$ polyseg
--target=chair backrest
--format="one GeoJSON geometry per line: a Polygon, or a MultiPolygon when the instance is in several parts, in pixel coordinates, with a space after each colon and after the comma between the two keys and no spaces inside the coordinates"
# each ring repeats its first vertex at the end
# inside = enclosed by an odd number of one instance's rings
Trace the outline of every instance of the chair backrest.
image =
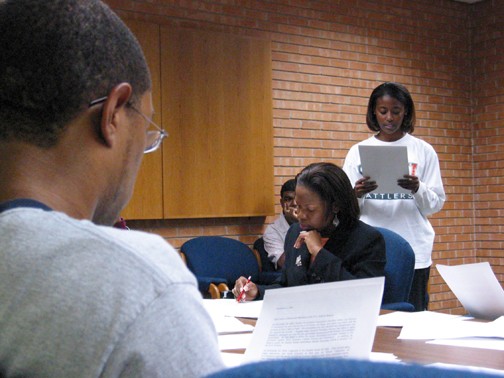
{"type": "Polygon", "coordinates": [[[257,378],[270,377],[293,378],[303,377],[348,378],[370,377],[379,378],[403,378],[436,377],[441,376],[445,378],[490,378],[496,376],[490,373],[462,369],[455,369],[443,368],[413,364],[404,364],[340,358],[310,358],[296,359],[287,359],[268,360],[240,365],[236,367],[225,369],[207,376],[207,378],[257,378]]]}
{"type": "Polygon", "coordinates": [[[379,227],[375,228],[384,236],[386,247],[385,283],[383,299],[382,304],[401,302],[407,302],[409,297],[414,274],[415,258],[414,251],[408,242],[400,235],[390,230],[379,227]]]}
{"type": "Polygon", "coordinates": [[[261,271],[264,272],[274,272],[276,271],[274,263],[273,263],[269,260],[268,255],[264,247],[264,241],[262,237],[260,237],[254,242],[253,247],[258,253],[260,257],[261,265],[261,271]]]}
{"type": "Polygon", "coordinates": [[[192,239],[184,243],[181,247],[181,251],[185,255],[187,266],[197,277],[211,277],[224,278],[227,282],[228,286],[232,288],[237,278],[241,276],[252,276],[252,280],[257,281],[259,273],[259,265],[252,251],[247,245],[240,241],[222,236],[200,236],[192,239]]]}

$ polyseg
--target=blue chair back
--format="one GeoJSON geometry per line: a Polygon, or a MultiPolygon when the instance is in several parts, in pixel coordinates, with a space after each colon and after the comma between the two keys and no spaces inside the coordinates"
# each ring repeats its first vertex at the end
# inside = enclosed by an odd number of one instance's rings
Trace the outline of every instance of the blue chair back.
{"type": "Polygon", "coordinates": [[[264,247],[264,241],[262,237],[259,237],[254,243],[253,247],[259,254],[261,262],[262,268],[262,272],[274,272],[276,271],[274,263],[273,263],[269,260],[268,255],[264,247]]]}
{"type": "Polygon", "coordinates": [[[421,378],[432,377],[455,378],[485,378],[496,377],[493,374],[462,369],[458,370],[454,369],[433,367],[416,364],[405,364],[338,358],[293,358],[278,360],[268,360],[246,364],[224,370],[207,376],[207,378],[262,378],[266,377],[295,378],[301,377],[306,378],[359,378],[363,377],[386,378],[421,378]]]}
{"type": "Polygon", "coordinates": [[[414,275],[415,257],[413,249],[407,241],[400,235],[390,230],[379,227],[375,228],[384,236],[386,247],[385,284],[382,306],[383,309],[406,311],[414,311],[414,306],[408,303],[409,296],[414,275]]]}
{"type": "Polygon", "coordinates": [[[200,236],[186,242],[181,246],[181,250],[185,255],[188,268],[192,271],[196,278],[204,277],[211,282],[216,283],[225,282],[230,289],[234,286],[235,280],[241,276],[252,276],[253,281],[257,282],[259,274],[259,266],[256,258],[252,251],[247,245],[240,241],[222,236],[200,236]]]}

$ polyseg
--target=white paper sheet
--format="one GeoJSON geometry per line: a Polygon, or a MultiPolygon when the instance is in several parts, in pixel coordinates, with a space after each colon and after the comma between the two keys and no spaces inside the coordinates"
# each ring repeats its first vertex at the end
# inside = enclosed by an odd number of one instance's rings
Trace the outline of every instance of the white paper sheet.
{"type": "Polygon", "coordinates": [[[463,321],[459,318],[433,322],[429,321],[420,321],[410,322],[404,325],[398,339],[414,339],[418,340],[441,339],[463,338],[474,337],[504,338],[504,316],[488,323],[473,321],[463,321]]]}
{"type": "Polygon", "coordinates": [[[252,333],[239,333],[235,334],[219,335],[218,338],[219,349],[222,351],[228,350],[245,349],[249,346],[252,337],[252,333]]]}
{"type": "Polygon", "coordinates": [[[252,325],[246,324],[235,318],[226,316],[217,317],[211,316],[214,323],[217,333],[233,333],[248,332],[252,332],[254,328],[252,325]]]}
{"type": "Polygon", "coordinates": [[[390,362],[403,363],[397,357],[397,356],[391,353],[376,352],[372,352],[371,351],[369,360],[377,362],[390,362]]]}
{"type": "Polygon", "coordinates": [[[229,368],[238,366],[242,364],[244,358],[244,354],[240,353],[221,352],[221,356],[223,360],[225,366],[229,368]]]}
{"type": "Polygon", "coordinates": [[[397,311],[381,315],[380,315],[378,319],[377,326],[398,327],[402,327],[406,324],[412,322],[435,322],[450,319],[461,318],[461,320],[467,320],[468,318],[463,318],[459,315],[455,315],[447,314],[436,312],[429,311],[409,312],[404,312],[397,311]]]}
{"type": "Polygon", "coordinates": [[[383,293],[384,277],[361,279],[267,290],[263,302],[263,308],[254,330],[252,340],[245,353],[245,361],[299,357],[338,357],[369,358],[374,338],[383,293]]]}
{"type": "Polygon", "coordinates": [[[504,316],[504,291],[487,261],[482,263],[468,264],[452,266],[448,266],[439,264],[436,265],[437,270],[468,313],[477,318],[486,319],[495,319],[500,316],[504,316]]]}
{"type": "Polygon", "coordinates": [[[203,302],[205,308],[210,315],[216,329],[217,333],[228,333],[251,332],[255,328],[251,325],[245,324],[230,314],[237,313],[236,309],[238,306],[243,309],[242,312],[248,315],[257,313],[258,305],[249,307],[244,303],[239,303],[235,300],[219,299],[205,299],[203,302]]]}
{"type": "Polygon", "coordinates": [[[258,318],[262,308],[262,302],[264,302],[260,300],[247,302],[238,302],[234,299],[204,299],[203,302],[204,306],[210,314],[219,314],[219,315],[236,317],[249,318],[257,319],[258,318]]]}
{"type": "Polygon", "coordinates": [[[444,339],[439,339],[427,341],[427,343],[432,344],[453,346],[462,347],[466,347],[484,349],[488,349],[499,350],[504,351],[504,338],[473,337],[468,338],[444,339]]]}
{"type": "Polygon", "coordinates": [[[378,188],[372,192],[381,193],[410,193],[412,192],[397,185],[397,180],[409,173],[408,165],[407,146],[370,146],[360,145],[359,148],[360,159],[364,176],[368,176],[378,184],[378,188]]]}

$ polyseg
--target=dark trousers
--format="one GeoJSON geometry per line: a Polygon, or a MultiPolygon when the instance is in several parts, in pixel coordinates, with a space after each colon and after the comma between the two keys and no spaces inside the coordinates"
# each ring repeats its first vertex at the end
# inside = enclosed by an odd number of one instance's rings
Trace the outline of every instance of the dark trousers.
{"type": "Polygon", "coordinates": [[[429,298],[428,294],[427,289],[430,273],[430,267],[422,269],[415,269],[414,276],[410,293],[409,298],[409,302],[415,307],[415,311],[423,311],[428,310],[428,306],[429,298]]]}

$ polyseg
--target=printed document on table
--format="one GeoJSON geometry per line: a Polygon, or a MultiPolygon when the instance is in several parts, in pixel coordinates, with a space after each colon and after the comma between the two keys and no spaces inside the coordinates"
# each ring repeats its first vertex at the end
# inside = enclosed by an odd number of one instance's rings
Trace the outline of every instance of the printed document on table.
{"type": "Polygon", "coordinates": [[[429,311],[407,312],[395,311],[393,312],[387,313],[379,316],[377,326],[396,327],[402,327],[408,323],[425,322],[431,323],[445,320],[450,319],[454,319],[459,318],[466,321],[466,318],[461,318],[461,316],[429,311]]]}
{"type": "Polygon", "coordinates": [[[452,266],[437,264],[436,268],[447,284],[468,313],[476,318],[487,319],[492,320],[504,315],[504,291],[487,261],[482,263],[467,264],[452,266]]]}
{"type": "Polygon", "coordinates": [[[462,347],[468,347],[473,348],[486,349],[499,350],[504,352],[504,338],[500,338],[480,337],[468,337],[466,338],[440,339],[438,339],[427,341],[428,344],[444,345],[462,347]]]}
{"type": "Polygon", "coordinates": [[[397,185],[397,180],[401,178],[405,175],[409,174],[407,150],[407,146],[374,146],[358,145],[363,175],[368,176],[377,183],[378,188],[371,193],[410,193],[412,192],[397,185]]]}
{"type": "Polygon", "coordinates": [[[264,297],[262,310],[252,335],[252,339],[245,353],[245,362],[261,360],[301,357],[337,357],[370,358],[384,287],[384,276],[374,278],[360,279],[337,282],[307,285],[267,290],[264,297]]]}
{"type": "Polygon", "coordinates": [[[450,319],[435,321],[422,321],[410,322],[404,325],[397,339],[421,340],[446,339],[464,338],[479,337],[496,338],[504,339],[504,316],[490,322],[484,322],[465,320],[461,318],[450,319]]]}
{"type": "Polygon", "coordinates": [[[259,313],[256,306],[255,308],[246,306],[245,303],[239,303],[233,299],[204,299],[203,304],[210,316],[218,333],[228,333],[247,332],[251,332],[254,327],[248,324],[245,324],[239,320],[232,314],[240,312],[235,310],[239,307],[246,310],[242,311],[242,315],[248,315],[248,316],[256,314],[255,318],[257,318],[259,313]]]}

